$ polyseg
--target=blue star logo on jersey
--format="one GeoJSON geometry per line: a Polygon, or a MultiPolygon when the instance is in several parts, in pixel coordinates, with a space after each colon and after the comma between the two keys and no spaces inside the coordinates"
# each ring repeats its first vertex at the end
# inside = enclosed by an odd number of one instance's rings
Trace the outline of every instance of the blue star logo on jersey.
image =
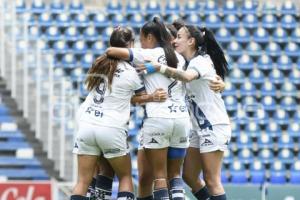
{"type": "Polygon", "coordinates": [[[174,104],[171,105],[167,107],[170,109],[170,113],[175,112],[177,112],[175,106],[174,108],[174,104]]]}
{"type": "Polygon", "coordinates": [[[125,71],[122,69],[116,69],[114,76],[119,77],[120,77],[120,74],[125,71]]]}
{"type": "Polygon", "coordinates": [[[156,141],[153,137],[149,143],[157,143],[158,145],[157,139],[156,141]]]}

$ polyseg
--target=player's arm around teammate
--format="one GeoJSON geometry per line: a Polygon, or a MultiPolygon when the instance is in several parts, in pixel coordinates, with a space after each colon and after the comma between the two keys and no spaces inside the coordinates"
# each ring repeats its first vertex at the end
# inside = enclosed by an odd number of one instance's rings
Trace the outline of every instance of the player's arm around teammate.
{"type": "Polygon", "coordinates": [[[176,39],[174,43],[177,52],[181,53],[189,63],[186,71],[174,69],[163,65],[154,64],[155,68],[162,73],[173,78],[187,82],[188,93],[190,98],[190,110],[192,114],[193,127],[190,147],[185,160],[183,173],[184,179],[192,189],[198,199],[207,199],[207,192],[205,188],[201,189],[200,185],[199,174],[203,170],[204,179],[209,191],[212,200],[226,200],[225,192],[221,183],[221,172],[223,153],[227,148],[230,138],[231,130],[229,120],[224,103],[220,95],[209,91],[209,80],[214,79],[215,73],[224,78],[227,68],[227,63],[222,50],[216,41],[212,33],[206,29],[201,30],[193,26],[184,26],[179,31],[176,39]]]}

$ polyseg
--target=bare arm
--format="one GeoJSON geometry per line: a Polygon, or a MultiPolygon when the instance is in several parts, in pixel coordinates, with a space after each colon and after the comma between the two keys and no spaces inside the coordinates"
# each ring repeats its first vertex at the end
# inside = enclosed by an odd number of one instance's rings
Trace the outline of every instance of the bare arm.
{"type": "Polygon", "coordinates": [[[106,50],[106,54],[110,57],[117,58],[124,60],[129,60],[130,58],[130,54],[128,49],[126,48],[110,47],[106,50]]]}
{"type": "MultiPolygon", "coordinates": [[[[199,73],[197,71],[193,70],[187,70],[185,71],[169,67],[166,66],[165,71],[162,73],[167,76],[175,79],[178,80],[185,82],[189,82],[193,80],[198,78],[199,77],[199,73]]],[[[160,66],[159,71],[161,68],[160,66]]]]}
{"type": "Polygon", "coordinates": [[[131,103],[134,104],[142,105],[149,102],[164,102],[167,98],[167,93],[162,89],[157,89],[154,93],[150,94],[147,94],[145,91],[137,94],[132,97],[131,99],[131,103]]]}

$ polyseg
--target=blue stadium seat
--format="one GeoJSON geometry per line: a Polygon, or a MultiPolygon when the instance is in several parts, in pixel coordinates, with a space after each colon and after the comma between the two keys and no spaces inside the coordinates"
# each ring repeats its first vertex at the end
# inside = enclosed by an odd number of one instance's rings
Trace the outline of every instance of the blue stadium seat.
{"type": "Polygon", "coordinates": [[[88,48],[88,47],[85,41],[83,40],[80,40],[76,41],[73,45],[73,53],[78,54],[85,54],[87,52],[88,48]]]}
{"type": "Polygon", "coordinates": [[[273,184],[284,184],[286,183],[286,179],[285,172],[281,171],[271,171],[270,176],[270,183],[273,184]]]}
{"type": "Polygon", "coordinates": [[[53,51],[54,49],[55,53],[60,54],[65,54],[70,52],[71,50],[69,46],[65,40],[61,40],[54,42],[53,47],[53,51]]]}
{"type": "Polygon", "coordinates": [[[280,11],[281,14],[285,15],[289,14],[290,15],[294,15],[298,14],[297,9],[295,5],[292,1],[288,0],[286,1],[284,1],[281,6],[280,11]]]}
{"type": "Polygon", "coordinates": [[[226,82],[226,86],[224,92],[222,92],[222,96],[236,96],[237,92],[237,90],[235,86],[232,82],[226,82]]]}
{"type": "Polygon", "coordinates": [[[238,102],[236,97],[234,96],[226,96],[224,99],[224,100],[226,107],[227,111],[230,112],[236,112],[238,108],[238,102]]]}
{"type": "Polygon", "coordinates": [[[251,38],[250,35],[249,31],[243,27],[240,28],[236,30],[234,35],[235,41],[236,41],[243,44],[245,43],[249,43],[251,38]]]}
{"type": "Polygon", "coordinates": [[[104,42],[105,42],[109,41],[111,33],[113,32],[113,27],[109,26],[105,28],[102,33],[102,38],[104,42]]]}
{"type": "Polygon", "coordinates": [[[41,0],[33,0],[31,5],[30,12],[36,14],[41,14],[46,12],[46,7],[45,3],[41,0]]]}
{"type": "Polygon", "coordinates": [[[245,72],[248,72],[252,70],[253,68],[254,62],[252,58],[247,54],[249,53],[245,54],[244,54],[240,57],[239,58],[237,62],[238,67],[245,72]]]}
{"type": "Polygon", "coordinates": [[[35,180],[48,180],[49,178],[48,174],[46,173],[44,169],[0,169],[0,176],[3,177],[8,177],[8,179],[17,180],[26,180],[30,179],[35,180]]]}
{"type": "Polygon", "coordinates": [[[234,160],[230,165],[230,167],[229,168],[231,172],[236,171],[245,171],[245,167],[244,163],[243,163],[239,160],[234,160]]]}
{"type": "Polygon", "coordinates": [[[104,42],[100,40],[95,42],[94,42],[91,49],[95,54],[102,54],[106,47],[104,43],[102,43],[104,42]]]}
{"type": "Polygon", "coordinates": [[[257,16],[253,14],[248,14],[244,16],[242,20],[243,25],[245,28],[252,29],[256,29],[258,26],[259,22],[257,16]]]}
{"type": "Polygon", "coordinates": [[[276,16],[272,14],[266,14],[268,15],[264,15],[262,18],[262,22],[261,20],[262,26],[263,28],[268,29],[273,29],[277,27],[278,27],[278,22],[276,16]]]}
{"type": "Polygon", "coordinates": [[[289,40],[286,30],[280,27],[277,27],[274,31],[272,36],[272,40],[277,43],[287,43],[289,40]]]}
{"type": "Polygon", "coordinates": [[[106,11],[110,14],[117,14],[122,13],[122,4],[120,0],[112,0],[107,2],[109,3],[106,6],[106,11]]]}
{"type": "Polygon", "coordinates": [[[227,48],[227,51],[226,51],[229,56],[234,57],[239,57],[241,56],[243,52],[242,53],[242,48],[240,44],[238,42],[234,41],[233,41],[231,42],[230,42],[227,48]]]}
{"type": "Polygon", "coordinates": [[[185,5],[184,6],[184,12],[189,15],[190,14],[195,13],[199,13],[201,7],[200,6],[198,2],[199,1],[195,1],[191,0],[190,1],[186,1],[185,5]]]}
{"type": "Polygon", "coordinates": [[[297,111],[297,107],[298,105],[293,97],[287,96],[285,98],[284,96],[282,100],[281,98],[280,105],[280,107],[284,110],[290,113],[295,113],[297,111]]]}
{"type": "Polygon", "coordinates": [[[245,126],[245,133],[250,136],[252,137],[250,138],[256,138],[260,136],[261,134],[261,130],[259,124],[253,121],[249,121],[245,126]]]}
{"type": "MultiPolygon", "coordinates": [[[[278,148],[285,149],[283,148],[292,149],[294,146],[294,144],[292,140],[292,136],[291,136],[287,134],[282,134],[280,138],[279,136],[278,143],[278,148]]],[[[284,159],[288,157],[288,155],[284,152],[281,153],[282,155],[279,154],[278,156],[280,157],[280,155],[284,159]]],[[[288,160],[291,161],[292,161],[292,160],[288,160]]],[[[290,158],[292,159],[292,157],[290,158]]],[[[281,160],[283,161],[285,160],[281,160]]]]}
{"type": "Polygon", "coordinates": [[[272,162],[274,163],[271,163],[270,168],[271,173],[273,171],[278,171],[276,172],[281,171],[286,171],[286,167],[285,164],[279,159],[277,159],[272,162]]]}
{"type": "Polygon", "coordinates": [[[250,182],[254,184],[262,184],[265,180],[265,166],[261,161],[257,160],[256,160],[251,163],[250,164],[250,168],[249,166],[250,170],[249,169],[250,176],[250,182]]]}
{"type": "Polygon", "coordinates": [[[272,163],[274,159],[274,155],[273,151],[272,151],[269,149],[262,149],[260,150],[259,151],[258,156],[257,158],[265,164],[272,163]]]}
{"type": "Polygon", "coordinates": [[[264,75],[259,69],[255,68],[250,72],[249,77],[249,79],[256,87],[260,87],[265,81],[265,77],[264,75]]]}
{"type": "Polygon", "coordinates": [[[238,184],[244,184],[248,182],[248,176],[246,172],[247,171],[232,171],[230,172],[231,176],[231,183],[238,184]]]}
{"type": "Polygon", "coordinates": [[[82,37],[80,33],[76,27],[72,26],[71,26],[67,28],[64,33],[65,39],[67,41],[75,42],[76,41],[82,39],[82,37]]]}
{"type": "Polygon", "coordinates": [[[290,57],[286,55],[281,55],[277,60],[277,68],[285,73],[289,73],[292,69],[292,61],[290,57]]]}
{"type": "Polygon", "coordinates": [[[107,16],[106,14],[102,13],[97,13],[97,14],[93,16],[93,20],[92,22],[95,27],[104,28],[110,25],[110,21],[107,16]]]}
{"type": "Polygon", "coordinates": [[[245,79],[245,75],[243,71],[238,68],[234,68],[234,69],[230,71],[229,75],[230,79],[233,84],[241,84],[243,83],[245,79]]]}
{"type": "Polygon", "coordinates": [[[236,6],[235,1],[231,0],[227,1],[226,1],[224,6],[223,9],[223,14],[225,15],[229,15],[234,14],[234,15],[239,13],[239,9],[237,5],[236,6]]]}
{"type": "Polygon", "coordinates": [[[9,113],[9,109],[5,106],[0,103],[0,116],[4,115],[8,115],[9,113]]]}
{"type": "Polygon", "coordinates": [[[163,11],[161,11],[161,7],[157,0],[149,0],[147,4],[145,9],[147,10],[147,14],[153,15],[154,14],[159,14],[163,11]]]}
{"type": "Polygon", "coordinates": [[[165,7],[165,13],[166,15],[180,13],[180,6],[178,1],[167,1],[165,7]]]}
{"type": "Polygon", "coordinates": [[[136,14],[132,14],[134,15],[130,18],[129,23],[130,27],[134,28],[138,28],[138,29],[145,23],[145,19],[144,19],[143,15],[142,15],[138,13],[136,14]]]}
{"type": "Polygon", "coordinates": [[[261,9],[263,14],[275,14],[277,13],[277,9],[276,5],[272,2],[265,2],[263,5],[262,9],[261,9]]]}
{"type": "Polygon", "coordinates": [[[66,76],[66,71],[65,73],[64,69],[60,68],[55,68],[54,71],[54,76],[55,80],[61,80],[61,76],[62,77],[66,76]]]}
{"type": "Polygon", "coordinates": [[[94,60],[94,55],[91,53],[87,53],[82,57],[81,62],[81,66],[86,69],[90,68],[94,60]]]}
{"type": "Polygon", "coordinates": [[[299,44],[300,42],[300,27],[296,28],[295,28],[290,36],[291,37],[291,41],[295,42],[299,44]]]}
{"type": "Polygon", "coordinates": [[[292,137],[296,139],[300,139],[300,134],[299,136],[300,128],[300,124],[296,121],[292,122],[288,127],[287,134],[292,137]]]}
{"type": "Polygon", "coordinates": [[[289,119],[288,115],[286,111],[282,109],[277,109],[273,115],[273,119],[280,125],[283,126],[287,126],[289,123],[289,119]]]}
{"type": "Polygon", "coordinates": [[[281,20],[281,26],[285,29],[291,30],[296,28],[298,25],[298,23],[294,16],[290,15],[284,15],[281,20]]]}
{"type": "Polygon", "coordinates": [[[35,158],[29,158],[27,159],[23,158],[19,158],[7,156],[1,156],[0,159],[0,164],[1,168],[9,167],[10,166],[27,168],[39,168],[41,167],[41,163],[35,158]]]}
{"type": "Polygon", "coordinates": [[[299,47],[296,43],[292,42],[289,42],[286,46],[284,50],[284,51],[286,54],[288,56],[292,58],[296,58],[299,57],[300,52],[300,48],[299,47]]]}
{"type": "Polygon", "coordinates": [[[267,31],[266,30],[266,29],[259,27],[259,28],[255,30],[253,37],[253,41],[258,43],[262,43],[264,44],[268,42],[269,42],[269,35],[267,31]]]}
{"type": "Polygon", "coordinates": [[[232,151],[226,151],[224,152],[223,163],[225,164],[229,164],[233,162],[233,156],[234,158],[232,151]]]}
{"type": "Polygon", "coordinates": [[[131,15],[135,14],[138,14],[141,10],[142,9],[140,4],[139,1],[133,0],[130,1],[129,0],[126,6],[126,13],[130,15],[133,14],[131,15]]]}
{"type": "Polygon", "coordinates": [[[1,131],[0,134],[0,140],[10,142],[23,142],[25,139],[24,135],[19,131],[1,131]]]}
{"type": "Polygon", "coordinates": [[[58,0],[55,0],[51,2],[50,5],[50,12],[54,14],[58,14],[64,12],[65,10],[65,5],[62,1],[58,0]]]}
{"type": "Polygon", "coordinates": [[[80,14],[76,14],[75,17],[74,22],[73,20],[73,25],[75,26],[83,29],[87,27],[90,23],[90,21],[87,15],[83,13],[78,13],[80,14]]]}
{"type": "Polygon", "coordinates": [[[176,14],[172,14],[168,15],[165,21],[166,22],[170,24],[171,24],[176,20],[180,19],[182,17],[180,15],[175,13],[176,14]]]}
{"type": "Polygon", "coordinates": [[[125,26],[123,25],[127,24],[127,19],[121,14],[115,14],[112,18],[111,22],[114,27],[121,26],[125,26]]]}
{"type": "Polygon", "coordinates": [[[260,56],[262,53],[262,49],[261,45],[257,44],[259,43],[254,42],[250,42],[247,46],[246,48],[247,54],[251,56],[251,57],[255,57],[255,58],[260,56]]]}
{"type": "MultiPolygon", "coordinates": [[[[61,63],[60,67],[65,68],[71,68],[71,69],[76,67],[77,62],[75,57],[74,54],[70,53],[63,55],[61,62],[61,63]]],[[[57,64],[58,66],[60,65],[58,64],[57,64]]]]}
{"type": "Polygon", "coordinates": [[[58,14],[56,17],[56,26],[63,28],[66,28],[71,26],[71,20],[70,16],[66,13],[60,13],[62,14],[58,14]]]}
{"type": "Polygon", "coordinates": [[[300,71],[300,58],[298,58],[296,65],[297,70],[300,71]]]}
{"type": "Polygon", "coordinates": [[[26,148],[31,149],[30,145],[26,142],[24,141],[10,142],[4,141],[6,142],[0,141],[0,150],[3,151],[17,151],[15,150],[26,148]]]}
{"type": "Polygon", "coordinates": [[[241,149],[238,153],[238,160],[244,163],[245,164],[249,164],[253,162],[254,155],[252,151],[250,149],[245,148],[241,149]]]}
{"type": "Polygon", "coordinates": [[[274,97],[270,96],[263,96],[261,102],[264,108],[267,112],[274,112],[276,110],[277,104],[274,97]]]}
{"type": "Polygon", "coordinates": [[[238,17],[236,16],[238,15],[230,14],[228,15],[226,15],[224,20],[223,20],[225,28],[232,30],[238,29],[240,26],[240,22],[238,17]]]}
{"type": "Polygon", "coordinates": [[[292,83],[285,81],[281,87],[280,88],[280,92],[282,96],[290,96],[297,97],[297,91],[298,91],[296,87],[292,83]]]}
{"type": "Polygon", "coordinates": [[[39,16],[38,23],[40,26],[45,26],[47,27],[53,25],[53,21],[54,21],[52,17],[49,13],[43,13],[39,16]]]}
{"type": "Polygon", "coordinates": [[[277,93],[275,86],[275,84],[274,86],[271,82],[267,81],[262,85],[262,87],[260,91],[262,96],[270,96],[275,97],[277,93]]]}
{"type": "Polygon", "coordinates": [[[279,135],[280,137],[282,131],[281,130],[280,126],[275,121],[271,121],[270,123],[266,125],[266,133],[268,133],[271,137],[275,138],[279,138],[279,135]]]}
{"type": "Polygon", "coordinates": [[[268,148],[269,149],[273,147],[273,144],[272,139],[268,134],[264,133],[258,136],[257,144],[257,147],[260,149],[264,148],[268,148]]]}
{"type": "Polygon", "coordinates": [[[19,13],[25,13],[27,10],[28,9],[26,4],[25,0],[17,0],[16,3],[16,12],[19,13]]]}
{"type": "Polygon", "coordinates": [[[216,33],[216,37],[217,41],[219,41],[221,43],[226,43],[226,44],[230,42],[231,40],[231,34],[229,30],[225,28],[221,27],[223,28],[218,29],[216,33]]]}
{"type": "Polygon", "coordinates": [[[83,33],[83,37],[84,37],[86,41],[94,42],[98,40],[100,36],[98,32],[97,31],[94,26],[90,26],[86,28],[83,33]]]}
{"type": "Polygon", "coordinates": [[[86,97],[89,93],[89,91],[87,91],[86,86],[86,85],[82,83],[82,84],[79,85],[80,96],[82,97],[86,97]]]}
{"type": "Polygon", "coordinates": [[[241,13],[244,15],[249,14],[256,14],[257,12],[258,3],[251,0],[245,0],[247,1],[243,1],[243,5],[241,9],[241,13]]]}
{"type": "Polygon", "coordinates": [[[269,81],[273,84],[278,85],[282,85],[284,82],[284,74],[278,69],[277,68],[273,68],[269,75],[269,81]]]}
{"type": "Polygon", "coordinates": [[[247,148],[252,148],[252,142],[250,138],[247,134],[243,133],[241,133],[237,139],[237,140],[236,144],[238,149],[247,148]]]}
{"type": "Polygon", "coordinates": [[[205,15],[217,14],[219,13],[219,9],[217,4],[216,2],[211,0],[207,0],[204,6],[203,11],[205,15]]]}
{"type": "Polygon", "coordinates": [[[300,161],[298,160],[293,163],[292,164],[290,170],[290,183],[295,184],[299,184],[300,182],[300,161]]]}
{"type": "Polygon", "coordinates": [[[254,161],[250,163],[249,168],[250,172],[255,171],[264,171],[266,168],[262,161],[260,160],[254,159],[256,160],[252,160],[254,161]]]}
{"type": "Polygon", "coordinates": [[[273,67],[273,62],[270,56],[265,55],[261,55],[258,59],[257,61],[257,65],[258,69],[262,71],[266,74],[266,73],[270,72],[273,67]]]}
{"type": "Polygon", "coordinates": [[[82,13],[84,11],[84,7],[83,3],[79,0],[71,0],[70,4],[69,2],[69,8],[68,6],[69,13],[73,14],[82,13]]]}
{"type": "Polygon", "coordinates": [[[243,96],[256,96],[257,92],[256,87],[255,89],[254,83],[253,85],[250,81],[246,81],[246,79],[243,84],[241,86],[240,91],[240,95],[243,96]]]}
{"type": "Polygon", "coordinates": [[[281,51],[281,47],[279,46],[280,45],[274,42],[270,42],[265,49],[267,55],[274,57],[277,57],[281,55],[282,54],[281,51]]]}
{"type": "Polygon", "coordinates": [[[188,16],[186,20],[186,23],[192,25],[199,25],[201,23],[201,19],[200,17],[197,13],[193,13],[189,15],[188,16]]]}
{"type": "Polygon", "coordinates": [[[212,29],[216,29],[220,27],[221,27],[222,22],[220,18],[217,14],[211,14],[207,16],[206,15],[205,22],[205,26],[208,28],[212,29]]]}

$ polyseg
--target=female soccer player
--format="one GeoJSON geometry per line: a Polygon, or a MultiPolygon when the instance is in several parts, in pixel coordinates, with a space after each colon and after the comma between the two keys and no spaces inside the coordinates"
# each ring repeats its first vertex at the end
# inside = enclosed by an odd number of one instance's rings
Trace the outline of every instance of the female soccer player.
{"type": "Polygon", "coordinates": [[[230,141],[231,133],[230,123],[225,106],[220,94],[213,92],[209,87],[209,81],[215,78],[216,73],[224,79],[228,64],[225,58],[222,50],[215,39],[211,31],[204,28],[202,30],[194,26],[184,26],[179,30],[174,44],[176,51],[183,55],[188,62],[187,70],[176,69],[157,63],[153,63],[157,70],[165,75],[187,83],[187,89],[190,103],[189,107],[191,115],[193,128],[190,141],[190,145],[184,162],[183,177],[185,181],[192,189],[197,199],[203,200],[208,198],[207,187],[209,192],[211,200],[226,200],[225,192],[221,183],[221,172],[223,153],[227,148],[230,141]],[[207,188],[202,186],[199,176],[202,169],[204,178],[207,188]]]}
{"type": "MultiPolygon", "coordinates": [[[[145,95],[144,99],[152,99],[144,92],[144,87],[134,68],[127,62],[116,59],[108,58],[106,54],[98,57],[89,71],[86,83],[90,92],[84,103],[80,106],[79,117],[79,128],[75,145],[76,149],[75,152],[78,156],[78,180],[70,200],[79,200],[88,199],[85,195],[87,192],[88,187],[91,182],[96,164],[100,153],[106,158],[116,174],[119,180],[119,188],[118,199],[134,199],[131,172],[131,161],[128,153],[127,136],[127,123],[129,119],[130,109],[130,101],[133,94],[140,95],[145,95]]],[[[110,41],[111,46],[122,47],[132,46],[133,32],[126,28],[118,28],[112,34],[110,41]]]]}
{"type": "MultiPolygon", "coordinates": [[[[144,122],[141,132],[143,139],[143,145],[148,160],[153,171],[154,181],[154,199],[168,199],[169,197],[167,180],[169,179],[170,190],[172,199],[177,198],[184,199],[184,191],[180,174],[180,171],[188,143],[188,135],[190,127],[189,117],[185,103],[185,92],[182,82],[168,78],[158,73],[153,74],[144,76],[144,81],[147,93],[151,93],[158,88],[162,88],[168,92],[169,99],[162,103],[146,103],[146,111],[147,117],[144,122]],[[167,154],[169,159],[167,159],[167,154]]],[[[147,22],[141,29],[140,37],[142,49],[132,48],[134,49],[114,48],[110,48],[105,52],[110,56],[132,61],[135,63],[143,63],[148,59],[153,59],[160,63],[167,64],[175,68],[183,69],[185,62],[182,56],[175,52],[170,42],[170,37],[164,25],[156,16],[152,21],[147,22]]]]}

